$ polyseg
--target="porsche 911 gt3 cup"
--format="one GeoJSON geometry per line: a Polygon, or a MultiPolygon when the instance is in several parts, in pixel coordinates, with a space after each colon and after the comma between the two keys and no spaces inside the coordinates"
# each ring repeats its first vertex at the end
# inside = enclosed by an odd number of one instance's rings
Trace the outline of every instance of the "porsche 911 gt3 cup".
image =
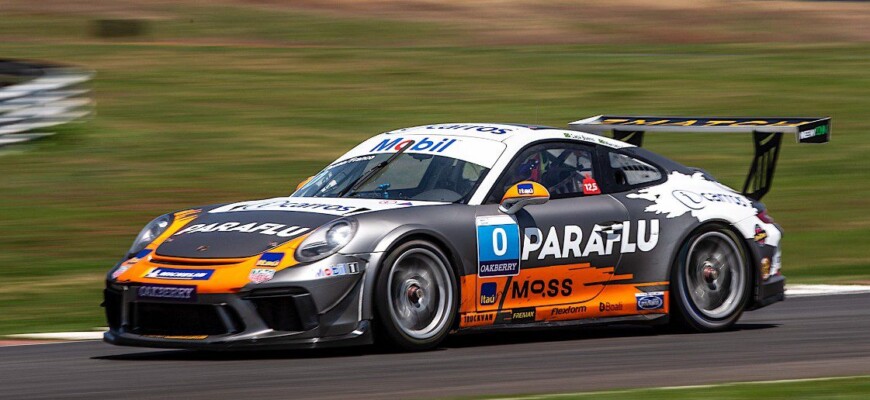
{"type": "Polygon", "coordinates": [[[435,347],[451,332],[625,322],[674,323],[699,331],[719,331],[731,327],[743,312],[784,299],[780,243],[783,233],[759,200],[769,190],[783,133],[795,134],[801,143],[826,143],[830,136],[830,118],[688,118],[601,116],[573,122],[567,129],[511,124],[438,124],[388,131],[363,142],[301,184],[291,196],[210,206],[160,215],[143,229],[124,258],[107,275],[104,306],[110,328],[104,340],[119,345],[203,349],[300,348],[371,343],[377,339],[411,351],[435,347]],[[682,131],[751,135],[756,146],[750,172],[741,193],[726,187],[704,171],[687,167],[639,147],[645,132],[682,131]]]}

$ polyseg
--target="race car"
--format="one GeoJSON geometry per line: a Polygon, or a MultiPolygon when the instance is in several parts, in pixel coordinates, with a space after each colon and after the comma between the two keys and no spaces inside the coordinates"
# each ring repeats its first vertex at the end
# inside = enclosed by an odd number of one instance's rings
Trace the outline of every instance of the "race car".
{"type": "Polygon", "coordinates": [[[299,185],[291,196],[194,208],[162,215],[145,226],[127,253],[107,274],[104,303],[109,328],[104,341],[119,345],[198,349],[285,349],[367,344],[376,340],[403,350],[433,349],[450,333],[617,323],[675,324],[706,333],[730,328],[744,312],[785,299],[780,246],[782,231],[759,200],[770,188],[783,133],[795,134],[800,143],[826,143],[830,137],[830,118],[744,118],[599,116],[572,122],[568,129],[516,124],[474,123],[435,124],[394,130],[366,140],[299,185]],[[756,150],[743,191],[734,191],[702,170],[685,166],[640,147],[644,133],[662,131],[752,135],[756,150]]]}

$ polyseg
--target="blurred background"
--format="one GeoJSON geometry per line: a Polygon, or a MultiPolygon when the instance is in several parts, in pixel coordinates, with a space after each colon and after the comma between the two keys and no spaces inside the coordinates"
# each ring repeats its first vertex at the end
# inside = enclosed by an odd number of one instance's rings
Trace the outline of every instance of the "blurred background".
{"type": "MultiPolygon", "coordinates": [[[[84,122],[56,128],[57,135],[25,144],[0,147],[0,334],[85,329],[104,325],[100,303],[104,273],[122,256],[141,227],[159,214],[200,205],[288,195],[299,182],[363,139],[398,127],[445,122],[517,122],[565,127],[569,121],[604,113],[681,115],[833,116],[832,143],[821,146],[800,146],[785,140],[772,191],[765,199],[772,216],[784,227],[784,272],[793,283],[870,283],[870,162],[870,2],[684,0],[624,1],[443,0],[439,1],[335,0],[281,2],[276,0],[72,1],[4,0],[0,2],[0,59],[38,60],[68,64],[97,72],[90,84],[96,113],[84,122]]],[[[753,150],[749,137],[667,134],[646,136],[645,147],[692,166],[703,167],[730,185],[741,188],[753,150]]]]}

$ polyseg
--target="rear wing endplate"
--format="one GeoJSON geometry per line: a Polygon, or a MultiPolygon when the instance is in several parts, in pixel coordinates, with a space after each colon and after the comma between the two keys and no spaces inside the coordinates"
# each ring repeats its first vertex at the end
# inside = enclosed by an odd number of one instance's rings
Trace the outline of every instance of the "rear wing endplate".
{"type": "Polygon", "coordinates": [[[831,132],[831,117],[811,118],[773,118],[678,117],[634,116],[623,116],[603,115],[575,121],[569,124],[569,129],[601,135],[611,132],[614,138],[641,147],[644,132],[738,133],[751,134],[754,141],[755,155],[743,188],[743,195],[758,201],[769,191],[781,145],[782,133],[794,134],[798,143],[829,143],[831,132]]]}

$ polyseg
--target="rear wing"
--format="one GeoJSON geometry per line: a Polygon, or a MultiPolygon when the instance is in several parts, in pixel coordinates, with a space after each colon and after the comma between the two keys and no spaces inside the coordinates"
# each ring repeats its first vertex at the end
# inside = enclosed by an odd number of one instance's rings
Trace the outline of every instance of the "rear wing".
{"type": "Polygon", "coordinates": [[[575,121],[569,124],[569,129],[601,135],[611,132],[614,139],[620,140],[641,147],[644,132],[738,133],[753,135],[755,155],[742,191],[745,196],[759,201],[770,189],[783,134],[794,134],[798,143],[829,143],[831,132],[831,118],[771,118],[755,117],[751,118],[699,117],[616,116],[603,115],[575,121]]]}

